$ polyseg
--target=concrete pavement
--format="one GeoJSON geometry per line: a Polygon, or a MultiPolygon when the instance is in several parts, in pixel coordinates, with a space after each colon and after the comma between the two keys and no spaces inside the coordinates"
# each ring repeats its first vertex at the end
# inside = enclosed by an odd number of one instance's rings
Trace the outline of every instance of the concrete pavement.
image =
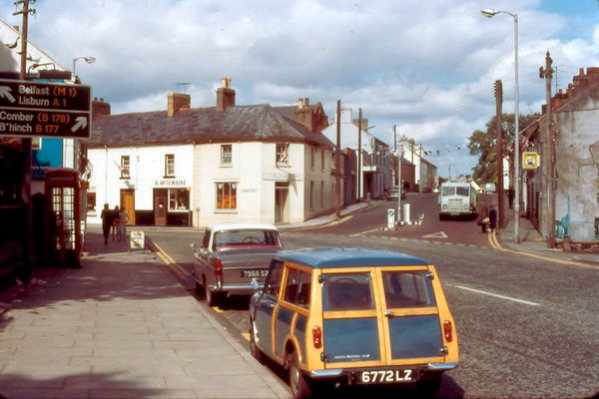
{"type": "Polygon", "coordinates": [[[57,268],[37,269],[31,284],[11,287],[0,292],[0,396],[11,398],[285,398],[290,396],[288,387],[263,366],[213,318],[210,312],[183,288],[149,250],[128,251],[128,242],[110,242],[106,247],[99,233],[87,233],[86,254],[79,269],[63,269],[57,268]]]}

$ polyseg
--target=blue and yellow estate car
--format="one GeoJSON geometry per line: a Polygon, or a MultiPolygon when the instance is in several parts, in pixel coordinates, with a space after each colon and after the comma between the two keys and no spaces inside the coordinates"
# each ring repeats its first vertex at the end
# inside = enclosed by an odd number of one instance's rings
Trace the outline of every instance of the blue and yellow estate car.
{"type": "Polygon", "coordinates": [[[440,386],[442,373],[458,366],[458,347],[456,327],[444,295],[435,267],[420,258],[396,252],[359,248],[317,248],[278,253],[272,260],[264,287],[252,296],[250,304],[250,348],[254,356],[260,360],[266,355],[289,371],[289,380],[294,398],[311,397],[314,386],[320,383],[344,385],[414,384],[421,395],[434,395],[440,386]]]}

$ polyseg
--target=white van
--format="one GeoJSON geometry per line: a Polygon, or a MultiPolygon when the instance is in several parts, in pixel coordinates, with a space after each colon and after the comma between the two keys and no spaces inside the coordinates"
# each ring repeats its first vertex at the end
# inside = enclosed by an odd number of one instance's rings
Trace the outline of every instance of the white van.
{"type": "Polygon", "coordinates": [[[477,194],[475,189],[470,183],[462,182],[446,182],[441,185],[439,193],[439,215],[440,219],[447,217],[461,217],[466,216],[475,218],[477,214],[476,207],[477,194]]]}

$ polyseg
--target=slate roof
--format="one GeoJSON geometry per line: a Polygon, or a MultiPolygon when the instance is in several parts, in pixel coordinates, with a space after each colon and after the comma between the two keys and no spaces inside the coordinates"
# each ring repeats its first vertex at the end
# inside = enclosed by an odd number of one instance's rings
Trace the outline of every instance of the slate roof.
{"type": "Polygon", "coordinates": [[[255,105],[251,106],[234,106],[218,112],[215,107],[209,108],[194,108],[181,110],[172,117],[168,117],[166,110],[162,111],[101,116],[97,117],[92,124],[92,138],[89,142],[89,148],[108,146],[112,147],[148,145],[217,143],[247,141],[282,142],[301,142],[327,148],[334,147],[328,138],[320,132],[313,132],[301,124],[284,116],[269,105],[255,105]]]}

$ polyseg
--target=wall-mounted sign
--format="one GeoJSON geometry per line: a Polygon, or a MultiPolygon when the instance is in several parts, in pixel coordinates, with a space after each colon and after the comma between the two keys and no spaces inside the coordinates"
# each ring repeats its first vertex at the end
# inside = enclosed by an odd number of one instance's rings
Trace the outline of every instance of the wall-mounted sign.
{"type": "Polygon", "coordinates": [[[179,187],[186,186],[186,179],[165,179],[161,180],[155,180],[155,184],[153,184],[157,187],[179,187]]]}
{"type": "Polygon", "coordinates": [[[34,137],[41,136],[45,137],[88,138],[90,134],[91,120],[91,90],[89,86],[49,83],[41,83],[26,81],[0,79],[0,135],[34,137]]]}
{"type": "Polygon", "coordinates": [[[540,155],[535,151],[524,151],[522,154],[522,169],[537,169],[540,165],[540,155]]]}

